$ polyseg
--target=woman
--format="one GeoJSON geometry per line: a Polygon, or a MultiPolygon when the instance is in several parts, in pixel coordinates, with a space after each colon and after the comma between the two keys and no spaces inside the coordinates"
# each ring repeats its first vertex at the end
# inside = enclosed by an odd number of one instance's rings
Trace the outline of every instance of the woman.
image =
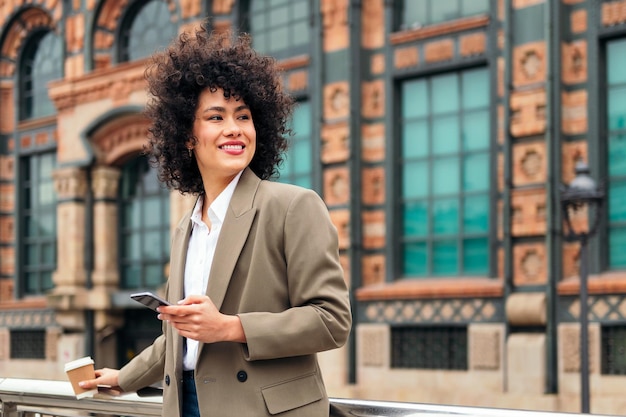
{"type": "Polygon", "coordinates": [[[158,318],[163,320],[163,335],[120,370],[98,369],[94,380],[84,381],[83,386],[111,385],[127,392],[163,381],[163,416],[329,416],[329,403],[315,353],[343,346],[351,328],[349,297],[338,258],[337,234],[322,200],[311,190],[268,181],[276,172],[286,146],[287,124],[294,102],[280,87],[280,73],[273,59],[256,54],[245,34],[231,41],[224,35],[210,34],[204,25],[194,36],[182,35],[166,50],[155,54],[146,74],[152,98],[146,110],[151,120],[149,150],[160,169],[160,179],[173,189],[199,195],[193,211],[182,218],[173,234],[166,298],[174,305],[159,308],[158,318]]]}

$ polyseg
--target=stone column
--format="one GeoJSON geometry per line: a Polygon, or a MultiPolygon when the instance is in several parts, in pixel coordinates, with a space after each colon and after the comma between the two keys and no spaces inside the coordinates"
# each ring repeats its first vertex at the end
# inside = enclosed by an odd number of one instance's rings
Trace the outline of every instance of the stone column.
{"type": "Polygon", "coordinates": [[[57,169],[53,174],[55,187],[58,201],[57,206],[57,269],[53,274],[53,281],[55,285],[54,294],[72,294],[85,289],[86,276],[84,258],[85,228],[85,201],[87,184],[85,171],[79,168],[73,167],[57,169]]]}
{"type": "Polygon", "coordinates": [[[94,199],[93,210],[94,254],[94,269],[92,275],[92,281],[95,292],[103,289],[105,294],[112,289],[117,289],[119,282],[118,253],[118,222],[117,197],[120,170],[114,167],[106,166],[101,166],[93,169],[92,174],[92,187],[94,199]]]}
{"type": "Polygon", "coordinates": [[[57,268],[53,275],[54,289],[46,296],[49,306],[57,310],[57,322],[65,328],[77,330],[84,329],[85,324],[83,312],[86,296],[85,243],[85,223],[87,182],[86,173],[83,169],[76,167],[58,168],[53,174],[55,189],[57,193],[57,268]]]}

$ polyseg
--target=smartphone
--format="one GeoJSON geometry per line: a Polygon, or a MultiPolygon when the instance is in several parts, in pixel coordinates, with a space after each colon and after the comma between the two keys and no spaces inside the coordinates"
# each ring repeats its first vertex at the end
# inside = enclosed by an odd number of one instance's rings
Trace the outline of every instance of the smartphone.
{"type": "Polygon", "coordinates": [[[157,307],[162,306],[171,305],[171,303],[156,295],[150,292],[141,292],[139,293],[135,293],[130,295],[131,298],[136,301],[155,311],[156,311],[157,307]]]}

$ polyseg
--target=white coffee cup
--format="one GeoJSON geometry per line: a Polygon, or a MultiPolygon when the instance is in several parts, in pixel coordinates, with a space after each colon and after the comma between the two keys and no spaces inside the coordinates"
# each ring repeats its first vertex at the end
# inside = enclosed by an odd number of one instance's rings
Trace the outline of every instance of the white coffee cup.
{"type": "Polygon", "coordinates": [[[80,381],[94,379],[95,377],[94,360],[88,356],[86,357],[80,358],[65,364],[65,371],[71,383],[77,399],[92,397],[98,392],[97,388],[93,389],[84,389],[78,385],[80,381]]]}

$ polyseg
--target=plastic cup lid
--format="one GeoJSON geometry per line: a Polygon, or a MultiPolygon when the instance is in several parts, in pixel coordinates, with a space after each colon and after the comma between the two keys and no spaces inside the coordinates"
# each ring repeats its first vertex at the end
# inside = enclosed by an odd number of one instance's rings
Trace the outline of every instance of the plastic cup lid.
{"type": "Polygon", "coordinates": [[[89,357],[85,357],[72,361],[65,364],[65,370],[66,372],[74,369],[82,367],[82,366],[94,364],[93,358],[89,357]]]}

